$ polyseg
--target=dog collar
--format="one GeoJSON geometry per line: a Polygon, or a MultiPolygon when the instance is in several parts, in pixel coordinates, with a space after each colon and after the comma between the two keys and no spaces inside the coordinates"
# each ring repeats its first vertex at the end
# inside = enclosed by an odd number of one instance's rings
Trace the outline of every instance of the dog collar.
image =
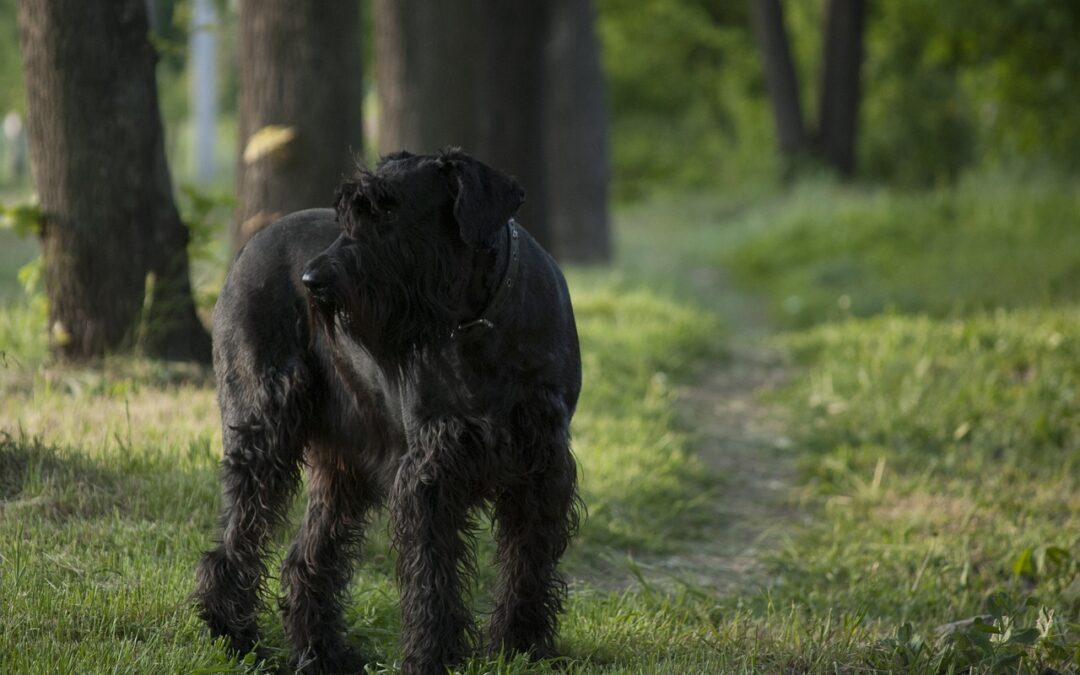
{"type": "Polygon", "coordinates": [[[496,291],[489,303],[476,319],[459,324],[456,328],[451,331],[451,340],[475,328],[479,328],[485,330],[494,328],[494,324],[489,317],[499,309],[507,300],[514,285],[519,265],[519,235],[516,222],[512,218],[507,223],[506,228],[508,235],[508,262],[503,276],[499,283],[496,291]]]}

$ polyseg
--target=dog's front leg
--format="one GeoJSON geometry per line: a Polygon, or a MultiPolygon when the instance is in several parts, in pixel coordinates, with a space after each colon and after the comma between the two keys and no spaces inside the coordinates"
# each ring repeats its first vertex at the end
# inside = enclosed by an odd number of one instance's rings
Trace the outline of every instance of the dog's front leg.
{"type": "Polygon", "coordinates": [[[470,650],[470,643],[475,641],[475,628],[464,598],[467,583],[461,577],[472,570],[475,556],[471,533],[475,527],[469,511],[475,500],[475,486],[469,472],[473,464],[465,452],[459,425],[452,422],[434,422],[428,424],[410,439],[410,451],[398,470],[390,503],[395,543],[398,552],[397,571],[401,592],[403,657],[402,672],[408,674],[446,673],[446,666],[460,662],[470,650]]]}
{"type": "Polygon", "coordinates": [[[517,416],[514,441],[522,465],[519,478],[505,485],[494,505],[499,576],[490,628],[491,649],[517,653],[528,653],[534,658],[549,658],[556,655],[555,642],[558,621],[566,593],[566,585],[557,568],[560,559],[578,525],[578,499],[576,495],[576,466],[569,447],[568,417],[558,405],[546,415],[542,406],[535,406],[517,416]]]}
{"type": "Polygon", "coordinates": [[[368,511],[377,500],[378,492],[369,477],[354,467],[341,467],[333,451],[317,447],[308,453],[309,475],[309,498],[305,516],[299,532],[283,562],[281,580],[284,593],[281,602],[285,632],[294,646],[297,670],[322,673],[351,673],[363,670],[364,659],[345,642],[345,626],[342,614],[354,563],[359,554],[368,511]]]}

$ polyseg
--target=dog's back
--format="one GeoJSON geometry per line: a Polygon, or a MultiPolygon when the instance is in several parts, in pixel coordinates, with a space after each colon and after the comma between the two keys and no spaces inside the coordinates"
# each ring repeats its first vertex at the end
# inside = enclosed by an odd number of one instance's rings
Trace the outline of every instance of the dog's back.
{"type": "Polygon", "coordinates": [[[255,350],[271,358],[276,350],[273,344],[291,341],[302,343],[310,339],[307,322],[297,323],[297,318],[306,315],[307,300],[301,280],[301,273],[305,264],[330,244],[339,233],[333,211],[329,209],[311,209],[291,214],[275,222],[254,235],[238,255],[227,277],[213,314],[213,331],[215,351],[215,367],[234,363],[240,340],[248,347],[253,344],[266,347],[255,350]]]}

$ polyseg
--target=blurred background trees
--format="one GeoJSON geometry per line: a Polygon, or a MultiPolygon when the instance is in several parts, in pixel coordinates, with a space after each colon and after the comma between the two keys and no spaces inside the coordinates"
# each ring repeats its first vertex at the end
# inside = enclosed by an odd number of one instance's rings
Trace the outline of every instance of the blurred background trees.
{"type": "Polygon", "coordinates": [[[762,58],[765,80],[772,103],[779,149],[791,168],[804,155],[817,157],[845,176],[851,176],[855,169],[855,149],[857,133],[865,15],[865,0],[829,0],[827,5],[819,105],[816,130],[811,135],[803,118],[799,84],[792,60],[782,3],[778,0],[750,0],[751,14],[762,58]]]}
{"type": "Polygon", "coordinates": [[[233,250],[238,251],[253,233],[285,214],[306,208],[330,205],[335,188],[353,164],[353,154],[362,152],[361,102],[362,82],[359,4],[354,0],[239,0],[239,94],[237,115],[240,150],[236,168],[237,209],[233,219],[233,250]]]}
{"type": "Polygon", "coordinates": [[[454,3],[433,3],[420,0],[374,0],[374,15],[380,150],[404,149],[421,153],[456,145],[516,176],[526,189],[528,199],[517,217],[543,246],[563,258],[578,262],[606,260],[611,250],[607,232],[607,174],[605,101],[591,2],[531,0],[509,3],[493,0],[466,0],[454,3]]]}
{"type": "MultiPolygon", "coordinates": [[[[350,150],[372,161],[378,154],[403,148],[424,153],[453,144],[517,175],[529,193],[520,221],[564,262],[600,262],[610,256],[609,206],[668,192],[769,190],[782,178],[826,174],[907,189],[949,184],[966,173],[1001,168],[1043,167],[1073,176],[1080,165],[1080,5],[1071,0],[893,1],[838,0],[717,2],[709,0],[557,0],[421,2],[417,0],[264,1],[244,0],[147,0],[166,153],[193,244],[198,292],[209,299],[232,250],[279,212],[329,204],[339,177],[350,168],[350,150]],[[217,57],[208,86],[205,59],[192,58],[192,36],[212,37],[217,57]],[[216,121],[208,130],[204,90],[216,87],[216,121]],[[232,223],[229,247],[207,247],[206,241],[221,241],[225,221],[232,223]],[[209,251],[215,256],[206,279],[200,267],[209,251]]],[[[0,82],[0,114],[7,115],[0,165],[0,200],[17,204],[32,189],[19,161],[22,121],[40,125],[24,86],[12,0],[0,0],[0,82]]],[[[38,173],[50,164],[80,167],[77,151],[52,144],[36,148],[38,173]]],[[[130,215],[115,215],[104,238],[134,231],[130,215]]],[[[169,190],[142,188],[147,199],[171,209],[169,190]]],[[[48,195],[43,173],[36,182],[46,216],[56,202],[48,195]]],[[[41,67],[30,47],[23,60],[29,73],[41,67]]],[[[154,119],[141,113],[138,118],[153,136],[154,119]]],[[[98,161],[124,163],[119,150],[98,161]]],[[[118,0],[103,5],[115,12],[127,6],[118,0]]],[[[102,30],[89,22],[79,32],[102,30]]]]}
{"type": "Polygon", "coordinates": [[[210,340],[196,315],[188,274],[187,234],[173,201],[171,177],[166,161],[155,76],[155,52],[148,39],[147,10],[142,0],[120,0],[106,5],[75,0],[19,0],[18,19],[27,87],[28,137],[42,216],[35,228],[42,243],[50,336],[57,351],[70,359],[94,358],[134,340],[150,355],[174,359],[210,361],[210,340]]]}

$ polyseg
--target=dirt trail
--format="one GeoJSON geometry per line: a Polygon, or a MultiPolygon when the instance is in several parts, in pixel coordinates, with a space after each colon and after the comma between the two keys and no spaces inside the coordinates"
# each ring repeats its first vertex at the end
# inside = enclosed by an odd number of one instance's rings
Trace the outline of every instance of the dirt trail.
{"type": "Polygon", "coordinates": [[[684,581],[702,590],[723,593],[761,578],[760,552],[774,545],[798,515],[784,502],[794,478],[785,423],[778,408],[761,401],[762,394],[786,381],[791,373],[785,355],[764,345],[764,337],[769,333],[762,303],[735,290],[717,270],[698,270],[691,277],[700,290],[714,297],[717,310],[726,322],[729,333],[729,358],[701,373],[695,384],[681,390],[680,406],[687,424],[699,434],[696,445],[698,456],[715,475],[718,481],[715,496],[705,508],[712,510],[712,523],[699,544],[674,556],[646,557],[636,561],[645,580],[665,587],[684,581]]]}

